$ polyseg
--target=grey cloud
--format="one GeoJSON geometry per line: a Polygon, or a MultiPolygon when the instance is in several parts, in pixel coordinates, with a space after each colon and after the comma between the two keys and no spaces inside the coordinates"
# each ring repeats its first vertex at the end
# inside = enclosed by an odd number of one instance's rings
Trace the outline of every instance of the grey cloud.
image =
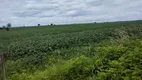
{"type": "Polygon", "coordinates": [[[50,4],[43,3],[39,4],[29,4],[25,6],[25,8],[31,10],[31,9],[40,10],[50,10],[58,8],[60,6],[57,4],[50,4]]]}
{"type": "Polygon", "coordinates": [[[0,15],[0,26],[9,22],[11,22],[14,26],[27,25],[35,25],[38,23],[44,24],[55,23],[59,24],[64,23],[84,23],[82,22],[104,21],[131,20],[142,19],[142,8],[141,10],[142,4],[142,0],[100,0],[1,0],[2,3],[0,3],[0,13],[4,13],[0,15]]]}
{"type": "Polygon", "coordinates": [[[15,16],[20,17],[34,17],[38,14],[42,12],[37,10],[32,10],[28,11],[29,10],[21,12],[14,13],[15,16]]]}
{"type": "Polygon", "coordinates": [[[74,17],[85,16],[89,15],[89,12],[86,10],[70,10],[68,11],[67,11],[63,13],[62,12],[62,16],[70,17],[74,17]]]}
{"type": "Polygon", "coordinates": [[[0,24],[6,23],[6,21],[0,20],[0,24]]]}

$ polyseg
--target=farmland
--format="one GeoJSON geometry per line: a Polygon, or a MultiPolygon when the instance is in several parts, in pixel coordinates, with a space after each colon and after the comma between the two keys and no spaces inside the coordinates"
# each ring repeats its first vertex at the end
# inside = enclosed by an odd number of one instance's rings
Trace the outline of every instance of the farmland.
{"type": "Polygon", "coordinates": [[[142,21],[130,21],[126,22],[118,22],[96,23],[84,24],[62,25],[46,26],[36,27],[14,28],[9,31],[0,30],[0,52],[5,53],[5,57],[6,75],[9,80],[141,80],[142,78],[142,21]]]}

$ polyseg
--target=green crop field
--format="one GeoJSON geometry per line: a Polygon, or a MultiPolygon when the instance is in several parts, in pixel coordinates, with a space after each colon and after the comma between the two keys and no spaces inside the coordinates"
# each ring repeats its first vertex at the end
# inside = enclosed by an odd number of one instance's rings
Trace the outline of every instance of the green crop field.
{"type": "MultiPolygon", "coordinates": [[[[44,26],[36,27],[14,28],[10,29],[10,31],[0,30],[0,53],[5,53],[5,63],[7,80],[142,80],[142,21],[128,21],[126,22],[114,22],[100,23],[80,24],[64,25],[44,26]]],[[[1,73],[0,76],[1,79],[1,73]]]]}

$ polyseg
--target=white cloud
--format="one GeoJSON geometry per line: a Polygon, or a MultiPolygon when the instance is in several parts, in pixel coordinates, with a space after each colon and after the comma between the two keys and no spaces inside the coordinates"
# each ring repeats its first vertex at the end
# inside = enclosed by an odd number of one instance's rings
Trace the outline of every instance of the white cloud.
{"type": "Polygon", "coordinates": [[[45,24],[56,23],[54,24],[69,23],[80,23],[85,22],[104,21],[108,21],[133,20],[142,19],[142,8],[141,10],[142,4],[142,0],[99,0],[0,0],[0,14],[1,12],[0,19],[0,26],[4,25],[7,23],[11,22],[13,25],[13,26],[32,25],[37,25],[38,23],[45,24]]]}

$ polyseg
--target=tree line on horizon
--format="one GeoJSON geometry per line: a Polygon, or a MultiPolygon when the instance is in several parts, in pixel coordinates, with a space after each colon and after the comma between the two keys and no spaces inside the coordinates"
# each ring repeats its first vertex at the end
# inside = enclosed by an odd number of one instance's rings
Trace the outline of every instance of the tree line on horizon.
{"type": "MultiPolygon", "coordinates": [[[[8,31],[9,31],[12,25],[10,24],[12,23],[9,23],[5,26],[4,24],[1,28],[0,26],[0,30],[4,29],[8,31]]],[[[52,24],[45,25],[37,24],[37,27],[44,26],[52,26],[56,24],[50,23],[52,24]]],[[[26,26],[20,26],[23,27],[28,27],[26,26]]],[[[94,24],[96,23],[95,21],[94,24]]]]}
{"type": "Polygon", "coordinates": [[[56,25],[52,23],[48,25],[43,25],[39,24],[36,26],[49,26],[56,25]]]}

